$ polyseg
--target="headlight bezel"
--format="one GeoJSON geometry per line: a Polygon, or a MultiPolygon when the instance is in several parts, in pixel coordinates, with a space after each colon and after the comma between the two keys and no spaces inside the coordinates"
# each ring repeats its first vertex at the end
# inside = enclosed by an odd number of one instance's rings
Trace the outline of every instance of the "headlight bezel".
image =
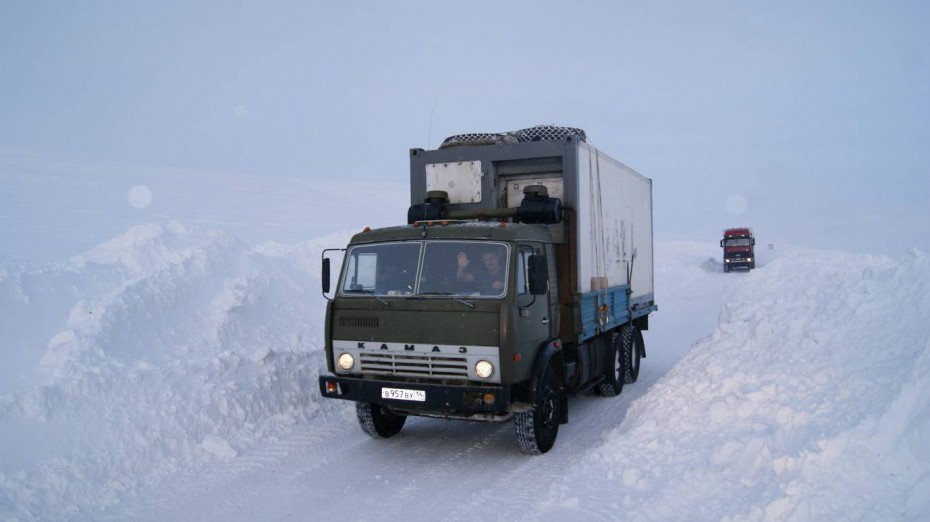
{"type": "Polygon", "coordinates": [[[353,369],[355,364],[355,360],[354,356],[350,353],[346,352],[341,352],[338,357],[336,361],[337,365],[340,369],[344,371],[349,371],[353,369]]]}
{"type": "Polygon", "coordinates": [[[490,379],[494,374],[495,369],[493,363],[485,359],[481,359],[475,363],[474,370],[475,374],[479,379],[486,380],[490,379]]]}

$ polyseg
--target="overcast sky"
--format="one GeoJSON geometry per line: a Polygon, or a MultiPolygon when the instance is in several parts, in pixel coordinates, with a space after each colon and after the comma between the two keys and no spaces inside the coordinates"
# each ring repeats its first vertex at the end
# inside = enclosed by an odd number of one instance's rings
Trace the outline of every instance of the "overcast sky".
{"type": "Polygon", "coordinates": [[[762,242],[811,243],[897,253],[914,245],[930,251],[930,2],[918,1],[496,2],[212,2],[34,1],[0,0],[0,154],[27,154],[78,162],[408,183],[408,149],[434,147],[446,136],[463,132],[500,132],[545,123],[582,127],[594,145],[654,180],[655,226],[660,238],[716,241],[724,226],[753,225],[762,242]]]}

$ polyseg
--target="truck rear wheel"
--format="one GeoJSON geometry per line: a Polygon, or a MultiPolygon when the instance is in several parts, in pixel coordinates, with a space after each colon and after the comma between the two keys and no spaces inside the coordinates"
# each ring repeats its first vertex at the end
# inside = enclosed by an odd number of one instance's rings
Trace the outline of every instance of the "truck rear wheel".
{"type": "MultiPolygon", "coordinates": [[[[642,354],[645,352],[643,336],[640,329],[630,326],[625,326],[623,330],[630,330],[629,334],[631,337],[630,343],[624,343],[624,384],[631,384],[636,382],[639,374],[642,354]]],[[[625,334],[621,333],[621,336],[625,334]]]]}
{"type": "Polygon", "coordinates": [[[622,391],[623,385],[626,381],[627,367],[628,359],[627,355],[632,349],[632,338],[631,327],[627,326],[621,328],[619,332],[614,331],[610,333],[610,340],[607,347],[609,356],[609,360],[613,363],[606,374],[603,381],[597,385],[595,389],[598,394],[607,397],[613,397],[619,395],[622,391]]]}
{"type": "Polygon", "coordinates": [[[551,366],[547,366],[539,382],[532,410],[517,412],[514,417],[514,422],[517,439],[523,453],[534,455],[544,454],[552,448],[557,437],[561,415],[561,404],[558,381],[551,366]]]}
{"type": "Polygon", "coordinates": [[[356,402],[356,412],[359,424],[361,428],[365,433],[374,438],[388,438],[400,432],[406,421],[406,415],[398,414],[388,411],[376,404],[356,402]]]}

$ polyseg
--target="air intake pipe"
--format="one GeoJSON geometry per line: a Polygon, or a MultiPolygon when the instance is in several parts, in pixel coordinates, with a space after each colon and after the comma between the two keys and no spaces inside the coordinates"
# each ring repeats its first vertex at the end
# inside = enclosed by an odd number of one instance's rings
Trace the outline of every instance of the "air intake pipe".
{"type": "Polygon", "coordinates": [[[557,198],[549,198],[547,188],[541,185],[532,185],[524,188],[524,198],[518,208],[489,209],[473,209],[452,210],[448,208],[449,202],[447,193],[443,191],[431,191],[427,193],[427,197],[423,203],[410,206],[408,210],[408,225],[420,221],[435,221],[451,219],[514,219],[522,223],[543,224],[550,224],[561,223],[563,216],[561,200],[557,198]]]}
{"type": "Polygon", "coordinates": [[[408,225],[419,221],[435,221],[449,219],[448,202],[449,204],[448,193],[444,191],[428,191],[424,203],[412,205],[408,208],[408,225]]]}
{"type": "Polygon", "coordinates": [[[524,223],[549,224],[561,223],[562,219],[562,204],[560,198],[550,198],[548,194],[548,189],[542,185],[529,185],[524,188],[524,198],[517,210],[517,218],[524,223]]]}

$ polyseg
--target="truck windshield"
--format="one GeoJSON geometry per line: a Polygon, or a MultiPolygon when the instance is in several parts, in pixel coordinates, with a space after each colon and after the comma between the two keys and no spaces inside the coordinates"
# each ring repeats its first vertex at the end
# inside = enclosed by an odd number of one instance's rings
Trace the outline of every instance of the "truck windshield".
{"type": "Polygon", "coordinates": [[[444,241],[426,242],[419,288],[420,295],[443,295],[484,297],[501,297],[506,291],[508,259],[506,245],[497,243],[444,241]]]}
{"type": "Polygon", "coordinates": [[[351,249],[348,255],[345,275],[341,289],[343,294],[369,294],[383,296],[398,296],[413,295],[420,249],[420,243],[393,243],[386,244],[357,246],[351,249]]]}
{"type": "Polygon", "coordinates": [[[508,276],[508,249],[506,244],[471,241],[420,241],[414,242],[361,245],[351,248],[347,254],[345,271],[340,292],[345,295],[408,296],[499,297],[506,293],[508,276]]]}
{"type": "Polygon", "coordinates": [[[750,239],[746,238],[741,238],[739,239],[728,239],[724,242],[726,246],[750,246],[750,239]]]}

